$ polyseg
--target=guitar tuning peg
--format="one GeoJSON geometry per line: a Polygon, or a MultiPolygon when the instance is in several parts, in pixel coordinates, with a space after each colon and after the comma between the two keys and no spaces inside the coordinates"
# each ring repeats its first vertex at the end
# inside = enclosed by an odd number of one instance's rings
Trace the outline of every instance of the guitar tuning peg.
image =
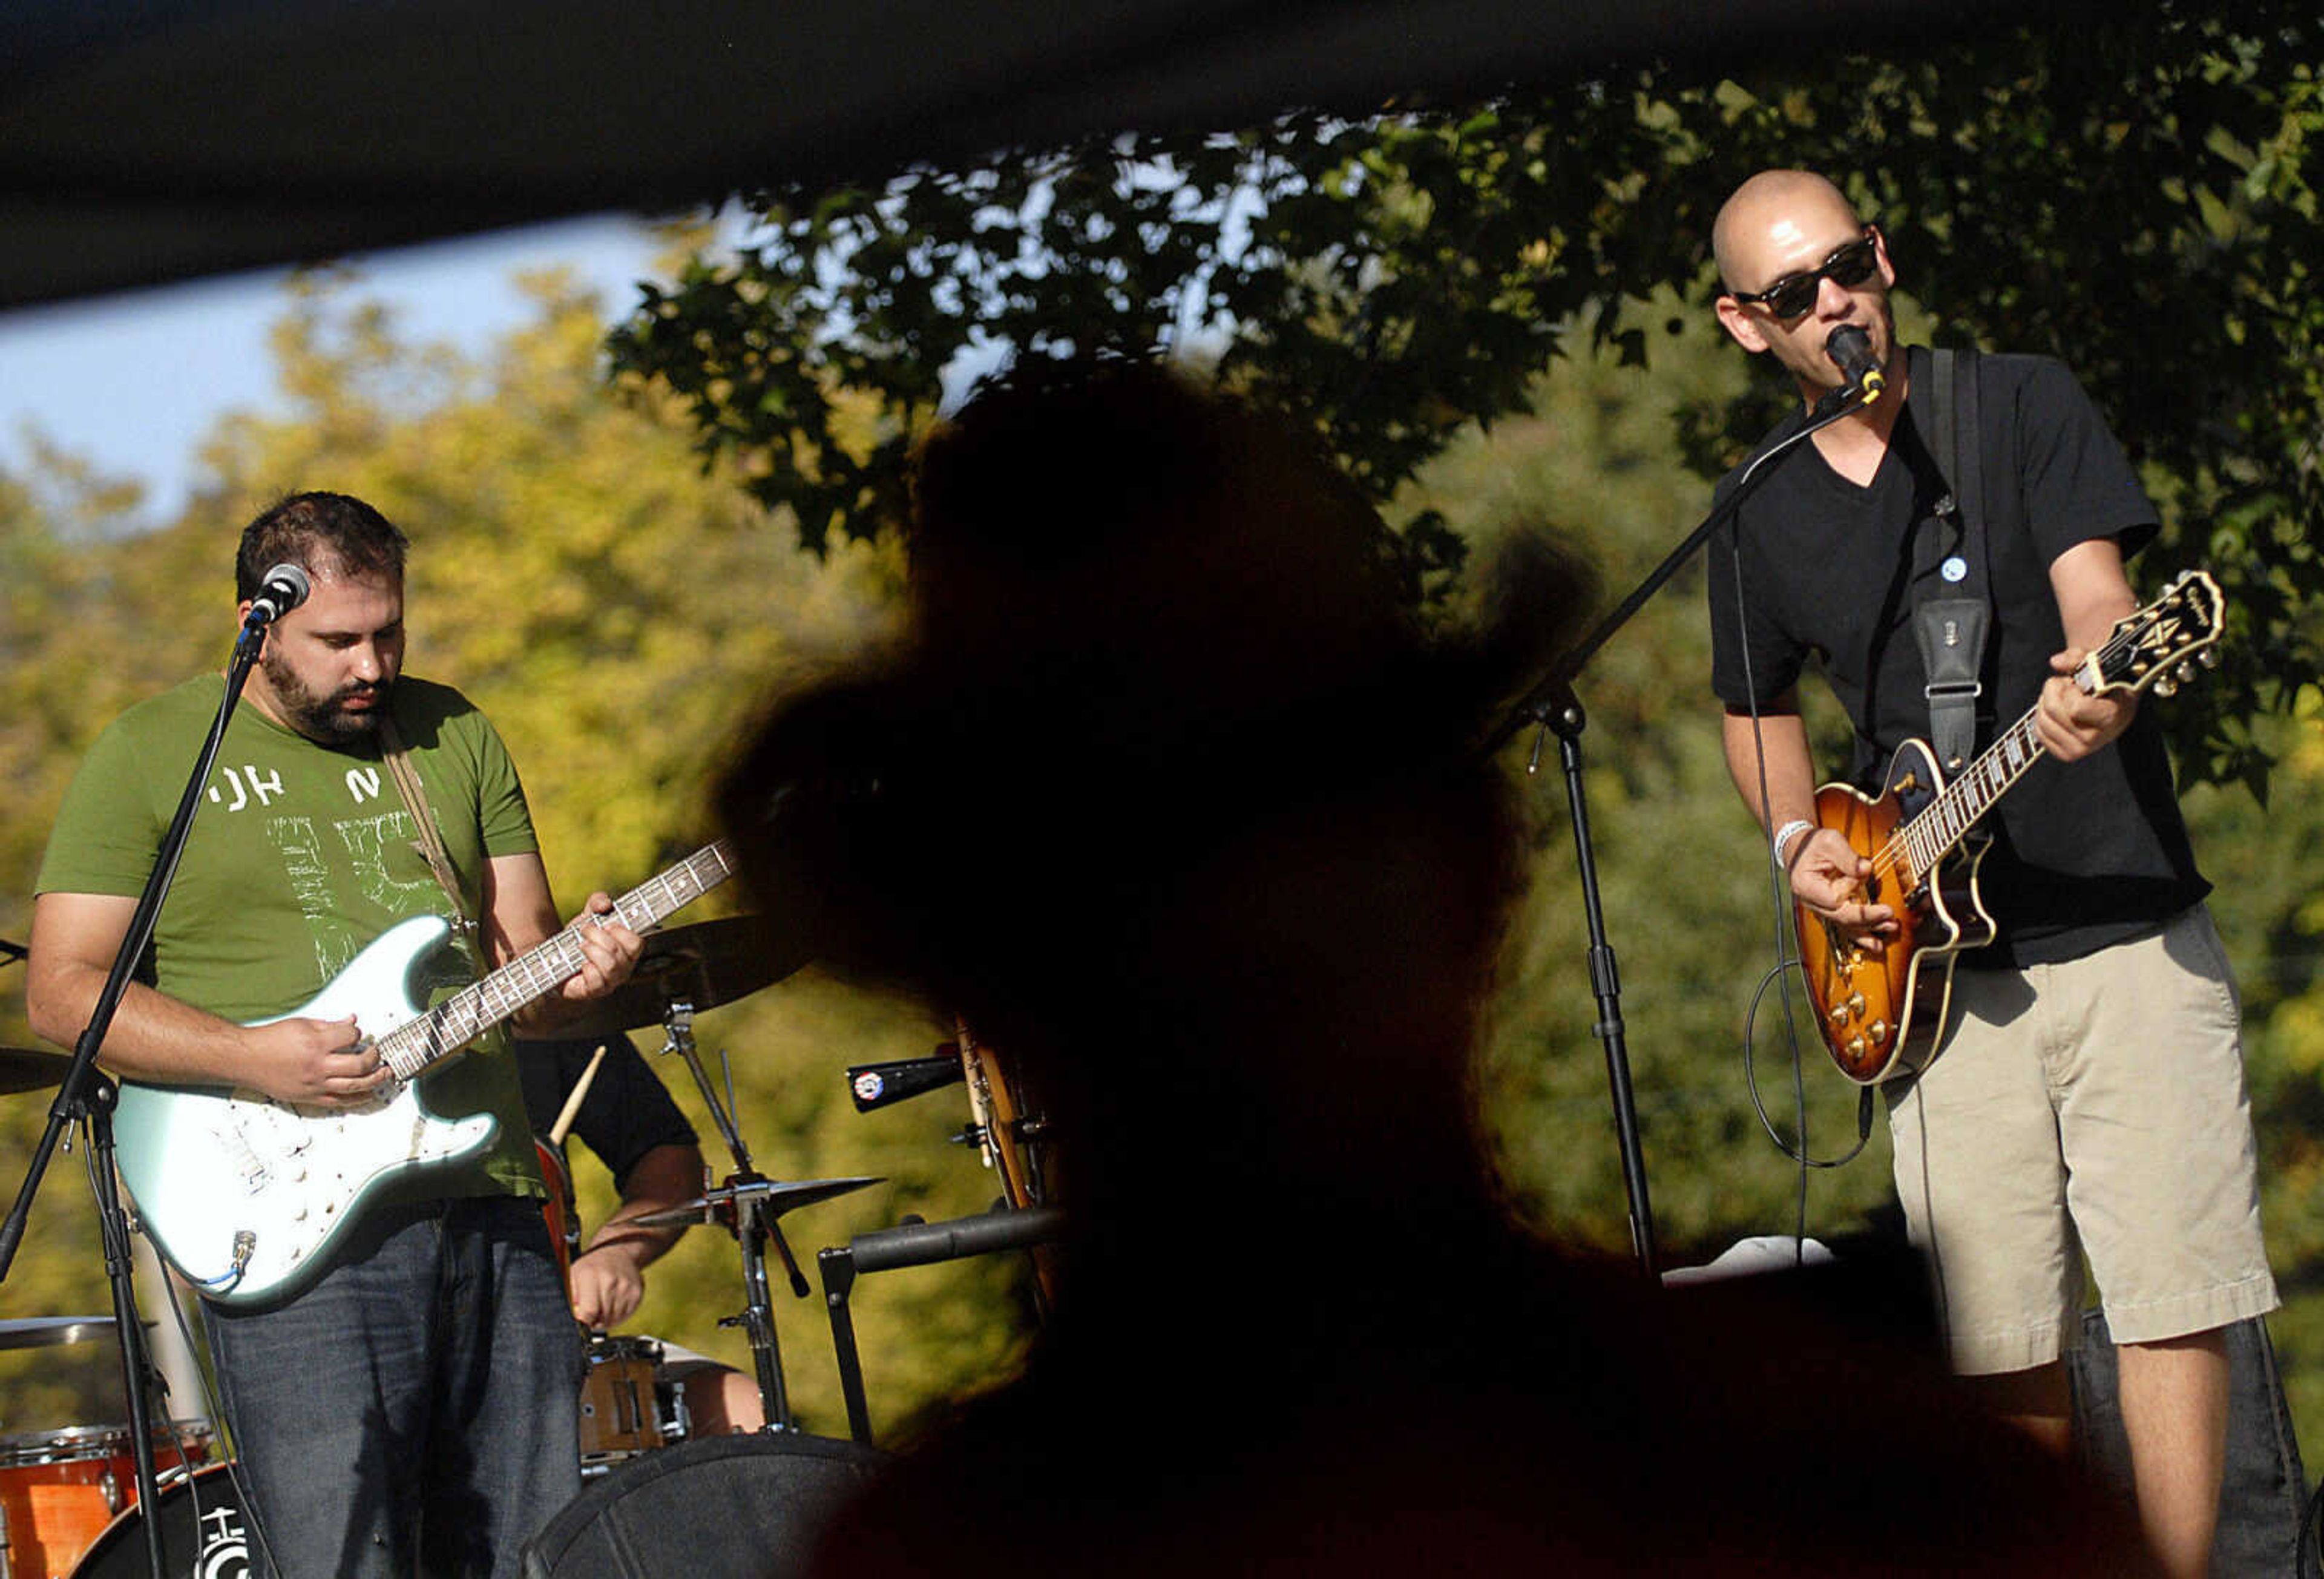
{"type": "Polygon", "coordinates": [[[2221,662],[2221,655],[2215,646],[2206,645],[2197,652],[2197,660],[2203,669],[2217,669],[2221,662]]]}
{"type": "Polygon", "coordinates": [[[2175,669],[2175,677],[2181,684],[2189,685],[2195,683],[2199,677],[2198,666],[2190,660],[2180,661],[2175,669]]]}
{"type": "Polygon", "coordinates": [[[2174,695],[2178,688],[2178,681],[2174,675],[2166,671],[2158,676],[2152,686],[2157,697],[2167,698],[2174,695]]]}

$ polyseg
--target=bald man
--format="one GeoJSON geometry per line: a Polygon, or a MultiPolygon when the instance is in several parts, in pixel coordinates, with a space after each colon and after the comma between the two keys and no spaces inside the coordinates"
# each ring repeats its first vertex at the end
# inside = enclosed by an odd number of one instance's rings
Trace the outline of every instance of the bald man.
{"type": "Polygon", "coordinates": [[[2134,694],[2086,695],[2070,674],[2136,605],[2124,562],[2155,534],[2156,514],[2106,424],[2065,367],[2046,357],[1986,355],[1974,363],[1983,532],[1964,531],[1931,448],[1932,401],[1895,335],[1888,295],[1898,276],[1886,239],[1829,180],[1803,171],[1766,171],[1742,184],[1716,218],[1720,323],[1744,350],[1771,358],[1794,383],[1803,404],[1760,444],[1762,453],[1799,430],[1815,402],[1846,383],[1828,344],[1843,325],[1863,331],[1888,391],[1771,462],[1714,548],[1708,583],[1729,767],[1797,902],[1850,937],[1895,938],[1898,917],[1845,836],[1815,825],[1815,772],[1796,688],[1812,653],[1855,726],[1854,781],[1872,792],[1896,747],[1932,733],[1928,673],[1914,630],[1915,604],[1984,584],[1992,620],[1981,666],[1977,745],[2032,708],[2045,753],[1990,813],[1980,894],[1997,928],[1992,944],[1963,956],[1936,1051],[1884,1083],[1900,1195],[1915,1240],[1929,1255],[1955,1368],[2063,1449],[2071,1410],[2061,1356],[2078,1339],[2086,1259],[2119,1348],[2122,1408],[2144,1530],[2171,1573],[2207,1572],[2225,1453],[2227,1371],[2222,1328],[2279,1303],[2264,1250],[2235,992],[2181,820],[2163,747],[2134,694]]]}

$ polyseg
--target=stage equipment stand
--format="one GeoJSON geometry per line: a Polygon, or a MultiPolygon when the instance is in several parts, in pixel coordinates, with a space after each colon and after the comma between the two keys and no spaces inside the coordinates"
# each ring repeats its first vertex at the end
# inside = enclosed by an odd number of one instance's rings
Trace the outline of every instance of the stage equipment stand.
{"type": "Polygon", "coordinates": [[[1064,1233],[1065,1216],[1061,1208],[1046,1206],[1015,1208],[1001,1206],[982,1215],[931,1223],[915,1221],[853,1236],[847,1245],[823,1249],[817,1258],[852,1439],[865,1446],[874,1445],[862,1366],[849,1302],[857,1275],[1003,1251],[1026,1250],[1056,1241],[1064,1233]]]}
{"type": "MultiPolygon", "coordinates": [[[[32,1200],[68,1126],[84,1130],[117,1330],[139,1506],[152,1511],[160,1508],[148,1403],[152,1378],[135,1300],[129,1224],[117,1188],[112,1117],[118,1089],[94,1064],[135,966],[147,946],[185,846],[202,793],[250,670],[259,655],[266,628],[284,610],[262,595],[245,616],[226,671],[223,697],[104,986],[78,1042],[18,1196],[0,1232],[0,1283],[5,1281],[28,1225],[32,1200]]],[[[151,1573],[158,1579],[164,1574],[161,1518],[151,1516],[142,1519],[151,1573]]],[[[306,595],[302,585],[291,605],[306,595]]]]}
{"type": "Polygon", "coordinates": [[[1618,1150],[1627,1191],[1632,1245],[1640,1270],[1650,1280],[1658,1277],[1651,1205],[1621,1011],[1618,960],[1607,935],[1589,822],[1581,744],[1587,717],[1572,684],[1596,652],[1633,617],[1720,526],[1730,522],[1740,503],[1773,463],[1815,433],[1868,402],[1861,389],[1850,386],[1833,392],[1813,408],[1804,426],[1752,460],[1726,496],[1593,631],[1559,659],[1487,741],[1489,755],[1530,725],[1537,731],[1527,765],[1527,774],[1536,773],[1547,734],[1558,736],[1590,940],[1586,961],[1598,1014],[1591,1033],[1603,1043],[1618,1150]]]}
{"type": "Polygon", "coordinates": [[[798,1428],[789,1407],[774,1320],[766,1250],[771,1242],[796,1297],[807,1298],[811,1289],[777,1223],[782,1213],[885,1181],[874,1177],[858,1177],[802,1181],[775,1181],[757,1173],[735,1119],[730,1069],[724,1103],[701,1064],[692,1030],[693,1004],[685,999],[672,999],[666,1009],[664,1054],[677,1053],[686,1062],[736,1166],[722,1186],[681,1206],[634,1218],[646,1225],[715,1221],[725,1213],[742,1251],[747,1302],[741,1315],[721,1319],[720,1325],[742,1325],[750,1345],[769,1432],[791,1432],[798,1428]]]}

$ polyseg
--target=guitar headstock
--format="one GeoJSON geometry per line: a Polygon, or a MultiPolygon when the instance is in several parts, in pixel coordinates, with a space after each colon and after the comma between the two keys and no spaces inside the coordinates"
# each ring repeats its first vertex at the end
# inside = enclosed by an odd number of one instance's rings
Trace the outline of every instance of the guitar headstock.
{"type": "Polygon", "coordinates": [[[2143,688],[2151,683],[2158,695],[2168,696],[2195,677],[2195,663],[2214,668],[2218,660],[2213,647],[2221,631],[2224,600],[2217,582],[2204,570],[2184,570],[2157,599],[2116,623],[2105,645],[2092,654],[2084,669],[2095,681],[2092,691],[2143,688]]]}

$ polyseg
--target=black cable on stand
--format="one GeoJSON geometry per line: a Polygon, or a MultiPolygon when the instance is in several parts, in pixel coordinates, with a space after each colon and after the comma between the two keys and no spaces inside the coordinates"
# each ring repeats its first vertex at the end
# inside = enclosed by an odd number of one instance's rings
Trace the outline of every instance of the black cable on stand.
{"type": "Polygon", "coordinates": [[[1640,1268],[1650,1279],[1657,1275],[1651,1205],[1638,1130],[1621,1011],[1618,960],[1607,937],[1587,813],[1581,743],[1587,718],[1572,684],[1597,651],[1627,623],[1734,512],[1771,462],[1878,394],[1877,370],[1869,379],[1853,380],[1819,402],[1801,429],[1757,457],[1700,524],[1585,638],[1560,659],[1488,740],[1486,750],[1494,753],[1529,725],[1538,730],[1526,771],[1536,773],[1546,734],[1558,736],[1590,938],[1587,963],[1598,1014],[1591,1031],[1604,1045],[1618,1142],[1628,1196],[1632,1245],[1640,1268]]]}
{"type": "Polygon", "coordinates": [[[226,671],[223,698],[108,975],[76,1047],[15,1203],[0,1229],[0,1282],[5,1282],[28,1224],[32,1203],[66,1127],[78,1123],[85,1131],[117,1327],[136,1485],[152,1574],[161,1579],[165,1563],[149,1411],[150,1368],[135,1300],[128,1221],[116,1189],[111,1117],[118,1089],[94,1064],[136,965],[148,946],[185,845],[200,799],[250,669],[255,663],[268,625],[307,597],[309,579],[299,567],[285,564],[270,570],[244,622],[226,671]]]}

